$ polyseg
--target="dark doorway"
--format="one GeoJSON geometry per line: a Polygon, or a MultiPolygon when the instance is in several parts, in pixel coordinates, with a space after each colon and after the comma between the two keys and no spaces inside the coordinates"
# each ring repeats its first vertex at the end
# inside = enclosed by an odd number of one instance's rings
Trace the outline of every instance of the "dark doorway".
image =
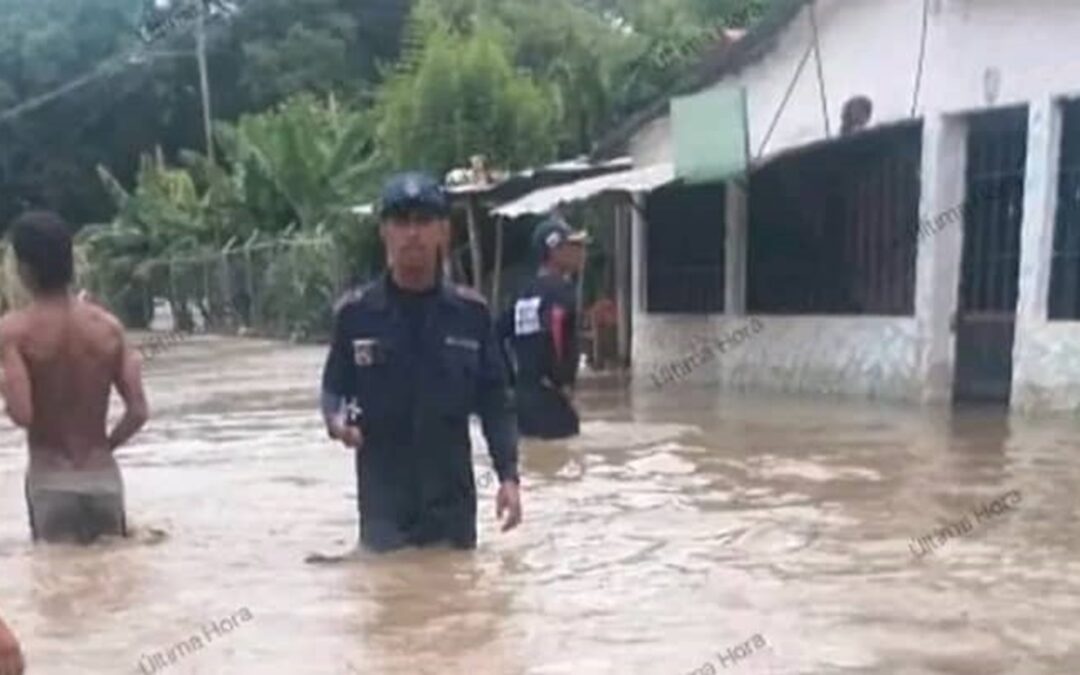
{"type": "Polygon", "coordinates": [[[955,400],[1009,403],[1012,375],[1012,353],[1014,341],[1027,142],[1027,108],[1016,108],[977,115],[970,118],[967,152],[965,219],[959,302],[956,325],[956,381],[954,395],[955,400]]]}

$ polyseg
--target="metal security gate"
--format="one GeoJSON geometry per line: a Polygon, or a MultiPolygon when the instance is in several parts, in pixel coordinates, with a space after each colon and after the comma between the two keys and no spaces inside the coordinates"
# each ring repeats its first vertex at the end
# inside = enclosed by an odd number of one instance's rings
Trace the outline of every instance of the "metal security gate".
{"type": "Polygon", "coordinates": [[[724,186],[715,184],[693,186],[673,186],[662,188],[651,194],[646,201],[645,216],[647,224],[646,257],[646,306],[649,313],[718,314],[724,312],[725,244],[726,199],[724,186]]]}
{"type": "Polygon", "coordinates": [[[1059,177],[1058,202],[1049,303],[1049,317],[1053,320],[1080,320],[1080,101],[1070,101],[1063,106],[1063,127],[1059,177]]]}
{"type": "Polygon", "coordinates": [[[977,115],[970,119],[967,155],[966,194],[963,257],[956,331],[956,381],[954,395],[957,400],[1008,402],[1012,376],[1012,351],[1014,341],[1027,142],[1027,108],[1018,108],[977,115]]]}

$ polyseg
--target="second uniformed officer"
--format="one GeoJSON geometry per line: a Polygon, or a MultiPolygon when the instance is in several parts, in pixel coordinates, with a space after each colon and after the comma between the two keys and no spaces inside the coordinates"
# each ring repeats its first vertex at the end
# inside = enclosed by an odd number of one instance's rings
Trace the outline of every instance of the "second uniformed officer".
{"type": "Polygon", "coordinates": [[[511,342],[516,363],[516,398],[519,429],[523,436],[551,439],[567,438],[579,434],[579,418],[572,402],[580,355],[577,325],[578,312],[572,275],[581,273],[588,236],[584,231],[573,231],[562,219],[551,217],[542,222],[534,232],[533,243],[540,258],[539,272],[517,296],[513,305],[500,321],[499,334],[501,340],[511,342]]]}
{"type": "Polygon", "coordinates": [[[449,242],[449,203],[440,185],[426,174],[406,173],[390,178],[382,192],[380,233],[387,251],[389,271],[381,279],[342,301],[336,311],[333,341],[323,374],[323,412],[329,436],[356,450],[361,546],[382,552],[408,546],[447,545],[458,548],[476,547],[476,496],[469,431],[469,414],[478,412],[500,484],[495,504],[505,532],[521,522],[516,425],[502,361],[487,305],[474,291],[444,284],[440,272],[441,257],[449,242]]]}

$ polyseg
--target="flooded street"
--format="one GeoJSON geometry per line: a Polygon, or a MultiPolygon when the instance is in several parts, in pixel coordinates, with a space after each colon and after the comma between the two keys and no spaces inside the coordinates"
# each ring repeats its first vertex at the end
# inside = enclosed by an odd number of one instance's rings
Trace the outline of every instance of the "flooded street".
{"type": "Polygon", "coordinates": [[[584,434],[568,444],[532,443],[523,446],[524,524],[509,534],[496,531],[487,449],[474,443],[481,492],[480,545],[476,553],[412,552],[327,566],[305,563],[310,553],[346,553],[356,542],[355,487],[351,456],[326,439],[316,410],[318,379],[325,348],[200,337],[156,357],[146,370],[154,419],[121,454],[133,540],[85,549],[30,546],[22,484],[26,450],[6,419],[0,444],[0,610],[23,640],[32,675],[139,673],[167,673],[321,675],[424,673],[506,674],[871,673],[1080,673],[1080,438],[1070,420],[1006,420],[994,410],[930,411],[826,400],[724,397],[678,385],[651,392],[584,391],[584,434]],[[965,518],[971,527],[925,553],[917,541],[965,518]],[[174,665],[153,666],[152,657],[185,646],[174,665]],[[1011,492],[1006,508],[988,506],[1011,492]]]}

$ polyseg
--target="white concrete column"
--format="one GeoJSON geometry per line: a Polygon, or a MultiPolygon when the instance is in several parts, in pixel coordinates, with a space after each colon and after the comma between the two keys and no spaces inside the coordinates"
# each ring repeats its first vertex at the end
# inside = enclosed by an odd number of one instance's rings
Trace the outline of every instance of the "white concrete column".
{"type": "Polygon", "coordinates": [[[951,401],[955,367],[955,321],[958,304],[963,235],[963,209],[966,187],[967,122],[961,117],[936,115],[925,118],[923,130],[920,214],[916,269],[915,308],[919,339],[917,372],[922,384],[922,399],[924,403],[942,403],[951,401]],[[946,222],[941,216],[951,214],[947,225],[939,228],[933,224],[946,222]],[[955,218],[958,208],[961,218],[955,218]]]}
{"type": "Polygon", "coordinates": [[[746,312],[747,282],[748,230],[747,186],[745,182],[737,179],[725,182],[725,202],[726,206],[725,221],[725,314],[729,316],[744,316],[746,312]]]}
{"type": "Polygon", "coordinates": [[[1027,409],[1036,404],[1046,383],[1046,363],[1040,363],[1037,336],[1047,325],[1054,238],[1055,231],[1064,109],[1055,99],[1048,97],[1032,101],[1029,108],[1027,154],[1017,302],[1011,392],[1011,401],[1014,408],[1027,409]]]}
{"type": "Polygon", "coordinates": [[[615,231],[614,237],[615,277],[615,301],[617,309],[617,351],[620,365],[630,364],[630,340],[633,287],[631,276],[632,262],[630,258],[632,249],[632,223],[633,205],[626,200],[620,200],[614,208],[615,231]]]}
{"type": "MultiPolygon", "coordinates": [[[[1063,112],[1062,108],[1054,99],[1047,98],[1030,103],[1023,217],[1022,223],[1017,315],[1017,326],[1027,323],[1045,323],[1048,316],[1048,303],[1056,214],[1063,112]]],[[[1017,341],[1022,337],[1018,329],[1017,341]]]]}
{"type": "Polygon", "coordinates": [[[645,196],[641,193],[635,193],[631,196],[633,201],[631,254],[632,316],[644,313],[646,309],[646,302],[647,286],[646,281],[647,267],[646,262],[647,250],[646,223],[642,214],[645,207],[645,196]]]}

